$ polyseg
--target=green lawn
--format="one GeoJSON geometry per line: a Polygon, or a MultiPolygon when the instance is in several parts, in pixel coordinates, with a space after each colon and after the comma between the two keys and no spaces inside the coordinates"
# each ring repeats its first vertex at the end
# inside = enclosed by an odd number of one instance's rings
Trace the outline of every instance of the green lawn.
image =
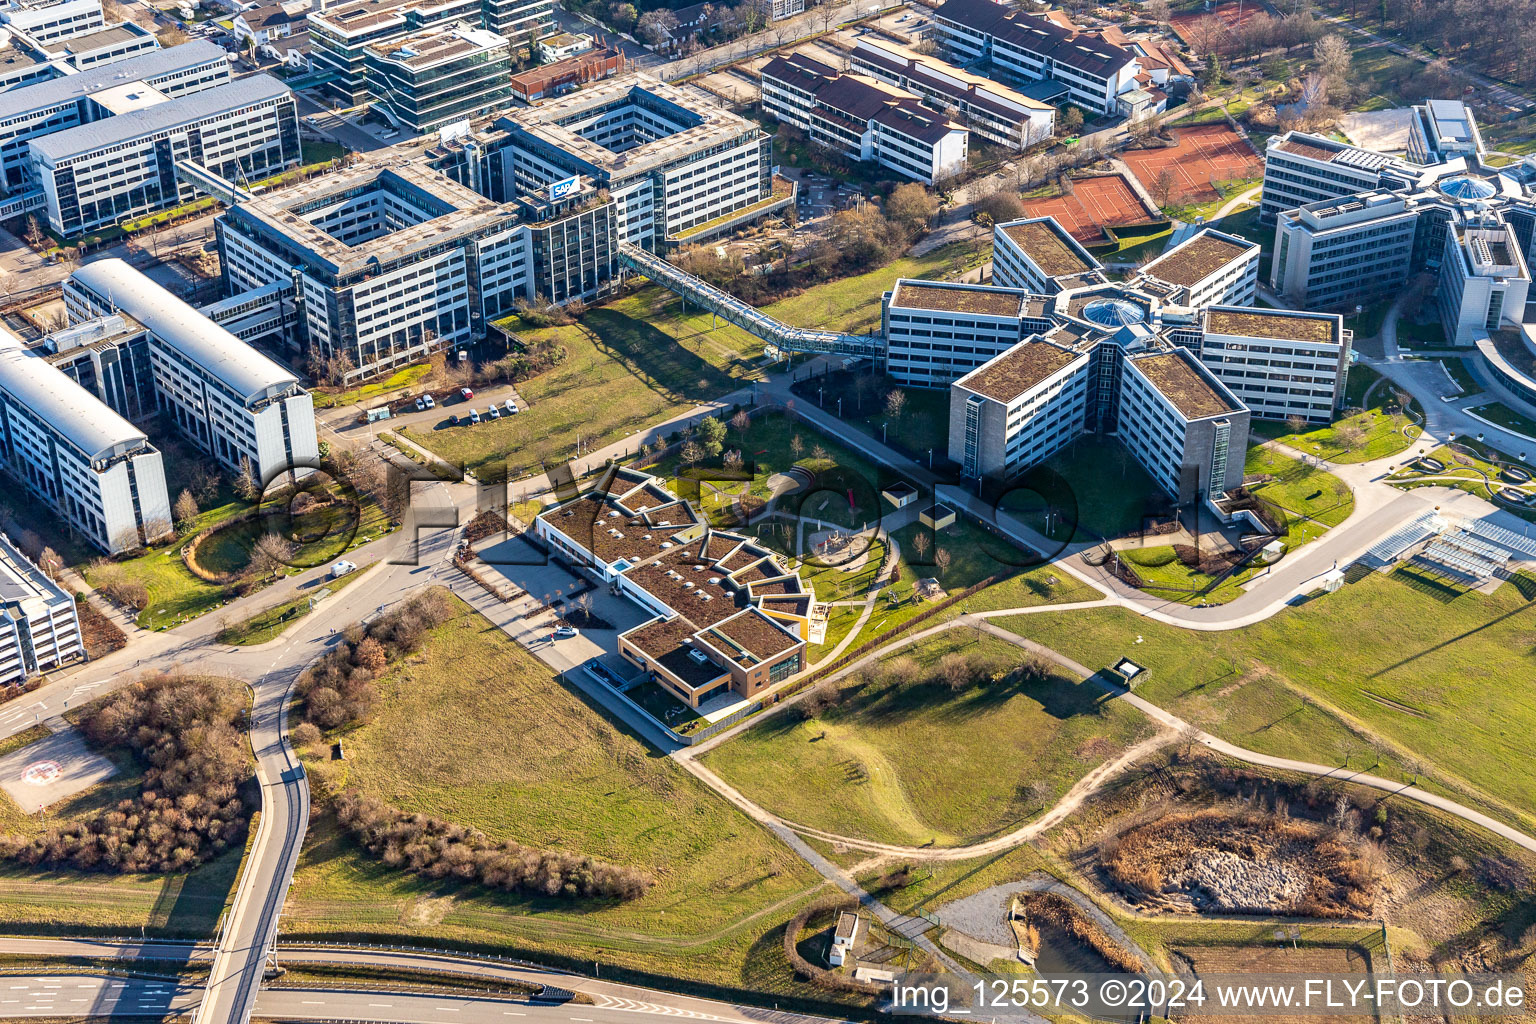
{"type": "Polygon", "coordinates": [[[1216,605],[1228,603],[1242,594],[1241,584],[1258,575],[1259,567],[1247,567],[1216,582],[1217,577],[1182,563],[1172,545],[1159,545],[1124,551],[1120,556],[1133,567],[1145,590],[1158,597],[1185,604],[1216,605]]]}
{"type": "Polygon", "coordinates": [[[515,331],[530,343],[553,339],[566,347],[568,357],[552,370],[518,385],[527,405],[519,415],[462,426],[413,426],[402,431],[411,440],[453,463],[460,462],[483,479],[513,479],[557,465],[575,455],[579,438],[583,452],[618,441],[659,421],[742,386],[762,354],[761,341],[703,312],[683,315],[681,300],[654,285],[590,311],[575,325],[515,331]]]}
{"type": "Polygon", "coordinates": [[[1413,753],[1437,766],[1435,776],[1497,808],[1512,808],[1536,822],[1536,776],[1529,771],[1529,736],[1536,727],[1536,692],[1517,682],[1529,676],[1536,658],[1531,646],[1532,605],[1513,584],[1490,596],[1447,593],[1396,573],[1376,574],[1254,625],[1223,632],[1185,631],[1116,609],[1078,611],[1068,615],[1044,613],[996,621],[1098,670],[1127,655],[1150,669],[1138,693],[1244,747],[1339,765],[1347,752],[1363,757],[1373,736],[1384,742],[1370,753],[1388,774],[1401,768],[1413,753]]]}
{"type": "Polygon", "coordinates": [[[800,401],[820,404],[821,408],[871,437],[911,455],[917,461],[925,464],[930,451],[942,461],[948,451],[949,398],[947,389],[904,387],[882,374],[839,372],[811,379],[799,387],[800,401]],[[886,412],[887,397],[893,391],[901,391],[903,404],[896,418],[886,412]]]}
{"type": "Polygon", "coordinates": [[[852,333],[879,331],[881,323],[881,296],[899,278],[950,280],[990,259],[990,244],[950,243],[921,257],[903,257],[866,273],[816,285],[793,297],[765,306],[763,311],[787,323],[852,333]]]}
{"type": "Polygon", "coordinates": [[[1399,318],[1397,329],[1397,336],[1399,347],[1406,350],[1421,349],[1441,349],[1447,347],[1445,332],[1441,324],[1437,321],[1421,323],[1399,318]]]}
{"type": "MultiPolygon", "coordinates": [[[[844,703],[807,722],[792,707],[706,754],[705,763],[743,793],[788,820],[850,836],[894,843],[956,845],[1011,830],[1037,814],[1092,768],[1113,755],[1148,729],[1142,716],[1109,701],[1097,686],[1056,677],[977,684],[957,695],[941,682],[903,681],[887,676],[865,685],[848,679],[844,703]]],[[[928,669],[950,652],[990,654],[1005,664],[1018,664],[1018,648],[959,628],[900,653],[928,669]]]]}
{"type": "Polygon", "coordinates": [[[1035,530],[1063,542],[1119,537],[1139,530],[1148,516],[1164,516],[1172,503],[1119,441],[1099,435],[1087,435],[1074,441],[1030,473],[1000,501],[1000,507],[1035,530]]]}
{"type": "Polygon", "coordinates": [[[1341,464],[1365,462],[1396,455],[1410,448],[1420,432],[1418,427],[1397,408],[1393,390],[1387,385],[1370,389],[1381,376],[1367,366],[1355,365],[1350,367],[1347,406],[1361,411],[1340,418],[1326,426],[1292,432],[1287,424],[1274,421],[1253,421],[1253,433],[1258,436],[1279,440],[1290,447],[1341,464]],[[1372,394],[1368,408],[1362,405],[1368,391],[1372,394]]]}
{"type": "Polygon", "coordinates": [[[1470,410],[1480,417],[1514,432],[1536,441],[1536,421],[1498,402],[1494,402],[1478,406],[1470,410]]]}
{"type": "Polygon", "coordinates": [[[1244,474],[1267,474],[1275,479],[1248,487],[1251,493],[1284,512],[1288,520],[1286,542],[1287,549],[1294,549],[1320,536],[1330,528],[1339,525],[1354,511],[1354,497],[1348,486],[1336,476],[1269,448],[1255,446],[1248,450],[1244,474]]]}
{"type": "Polygon", "coordinates": [[[218,636],[218,642],[238,646],[260,644],[276,638],[298,621],[310,614],[312,599],[323,590],[328,596],[340,591],[370,568],[375,563],[369,563],[336,580],[328,579],[319,581],[310,589],[290,600],[269,607],[223,629],[218,636]]]}
{"type": "Polygon", "coordinates": [[[313,392],[314,404],[317,409],[364,403],[381,395],[411,386],[425,379],[432,369],[428,363],[423,362],[400,368],[387,376],[350,389],[328,392],[318,390],[313,392]]]}
{"type": "Polygon", "coordinates": [[[345,734],[346,761],[305,758],[320,789],[353,787],[398,805],[538,847],[576,852],[649,871],[657,882],[643,898],[622,904],[549,900],[420,878],[387,866],[338,833],[327,814],[310,831],[284,915],[285,935],[365,935],[398,941],[475,945],[590,966],[591,958],[637,971],[756,990],[788,985],[787,976],[753,973],[769,962],[775,932],[821,881],[791,851],[676,765],[655,753],[566,688],[539,662],[465,605],[458,615],[431,634],[421,651],[383,678],[375,718],[345,734]]]}

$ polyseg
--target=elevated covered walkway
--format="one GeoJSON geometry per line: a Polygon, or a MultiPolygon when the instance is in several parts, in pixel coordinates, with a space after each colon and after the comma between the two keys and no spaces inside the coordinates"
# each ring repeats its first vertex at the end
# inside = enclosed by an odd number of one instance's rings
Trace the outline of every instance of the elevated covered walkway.
{"type": "Polygon", "coordinates": [[[634,244],[620,243],[619,258],[622,265],[758,337],[771,347],[785,353],[826,353],[881,358],[885,355],[885,341],[880,335],[860,335],[793,327],[772,317],[743,301],[672,265],[664,259],[634,244]]]}

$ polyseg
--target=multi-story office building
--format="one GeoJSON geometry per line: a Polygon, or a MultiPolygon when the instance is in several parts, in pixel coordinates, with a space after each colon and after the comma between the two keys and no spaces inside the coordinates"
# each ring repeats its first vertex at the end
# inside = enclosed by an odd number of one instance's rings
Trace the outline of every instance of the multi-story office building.
{"type": "Polygon", "coordinates": [[[1446,339],[1451,345],[1464,346],[1507,327],[1518,328],[1523,321],[1530,282],[1530,273],[1514,232],[1494,213],[1465,224],[1451,223],[1445,228],[1444,255],[1439,268],[1438,294],[1439,308],[1446,339]]]}
{"type": "Polygon", "coordinates": [[[1130,354],[1124,360],[1117,421],[1119,439],[1164,491],[1183,503],[1225,493],[1243,482],[1250,414],[1240,401],[1185,349],[1176,347],[1169,351],[1130,354]]]}
{"type": "Polygon", "coordinates": [[[496,124],[504,136],[495,144],[509,200],[513,191],[532,195],[576,176],[586,177],[616,200],[620,240],[657,251],[684,241],[700,241],[781,210],[794,201],[790,189],[774,189],[771,139],[754,123],[677,88],[642,75],[626,75],[508,115],[496,124]]]}
{"type": "Polygon", "coordinates": [[[1053,80],[1066,87],[1069,101],[1085,109],[1102,115],[1122,112],[1122,97],[1139,90],[1140,63],[1135,52],[1105,39],[1104,34],[1058,24],[1048,16],[1024,13],[987,0],[948,0],[933,12],[934,34],[947,51],[960,64],[969,65],[980,60],[990,62],[993,70],[1021,81],[1053,80]]]}
{"type": "Polygon", "coordinates": [[[511,104],[511,55],[508,41],[502,36],[464,24],[455,24],[369,47],[365,57],[365,74],[370,94],[375,97],[375,107],[410,134],[422,134],[459,121],[469,120],[511,104]]]}
{"type": "Polygon", "coordinates": [[[877,80],[921,96],[925,102],[960,118],[971,133],[1012,150],[1021,151],[1034,143],[1051,138],[1055,128],[1055,108],[996,82],[917,51],[873,37],[859,38],[849,58],[855,68],[877,80]]]}
{"type": "Polygon", "coordinates": [[[1275,249],[1272,257],[1270,283],[1274,292],[1295,304],[1311,308],[1326,308],[1346,305],[1384,295],[1402,286],[1413,271],[1412,257],[1420,226],[1418,204],[1408,196],[1384,191],[1372,191],[1342,199],[1331,199],[1284,211],[1277,219],[1275,249]]]}
{"type": "Polygon", "coordinates": [[[1048,335],[1019,343],[954,382],[950,391],[950,456],[959,463],[966,478],[1007,478],[1042,462],[1086,430],[1088,404],[1095,364],[1089,352],[1055,342],[1048,335]]]}
{"type": "Polygon", "coordinates": [[[1105,282],[1101,264],[1051,216],[1013,221],[994,226],[993,282],[997,287],[1025,289],[1039,295],[1051,295],[1064,289],[1105,282]]]}
{"type": "Polygon", "coordinates": [[[24,33],[34,42],[45,43],[85,34],[106,25],[101,0],[63,0],[57,3],[44,0],[10,0],[5,6],[0,8],[0,23],[10,30],[24,33]]]}
{"type": "Polygon", "coordinates": [[[5,95],[4,116],[0,116],[0,167],[6,187],[12,191],[36,186],[29,160],[29,142],[53,133],[112,118],[124,100],[122,94],[142,86],[142,96],[174,99],[198,93],[232,81],[227,53],[219,46],[204,39],[127,58],[87,74],[65,74],[10,89],[5,95]]]}
{"type": "Polygon", "coordinates": [[[270,302],[295,301],[297,330],[289,339],[294,360],[344,358],[352,365],[347,379],[364,378],[417,359],[430,352],[483,335],[489,321],[513,313],[516,300],[538,296],[557,302],[603,295],[618,277],[616,205],[586,182],[564,183],[551,194],[523,196],[514,203],[497,203],[429,168],[409,163],[398,168],[360,167],[237,204],[216,221],[227,292],[232,296],[276,284],[285,286],[270,302]]]}
{"type": "Polygon", "coordinates": [[[1277,420],[1298,416],[1312,422],[1328,422],[1343,405],[1352,336],[1341,315],[1234,306],[1211,306],[1201,314],[1202,337],[1196,343],[1200,359],[1256,417],[1277,420]]]}
{"type": "Polygon", "coordinates": [[[1410,161],[1424,165],[1442,163],[1458,157],[1480,159],[1484,154],[1483,143],[1474,118],[1466,105],[1459,101],[1432,99],[1411,108],[1410,134],[1407,154],[1410,161]]]}
{"type": "Polygon", "coordinates": [[[886,86],[862,75],[842,73],[799,52],[771,59],[760,71],[763,109],[805,132],[811,141],[855,161],[871,161],[906,177],[929,183],[963,172],[968,155],[968,132],[945,115],[924,105],[917,95],[886,86]]]}
{"type": "Polygon", "coordinates": [[[1326,137],[1297,131],[1270,138],[1266,146],[1260,216],[1267,220],[1292,209],[1328,202],[1376,189],[1381,185],[1383,171],[1407,166],[1391,157],[1335,141],[1326,137]]]}
{"type": "Polygon", "coordinates": [[[900,279],[883,297],[882,326],[887,348],[887,373],[902,384],[923,387],[943,387],[1034,334],[1041,333],[1051,328],[1050,300],[1017,289],[900,279]]]}
{"type": "Polygon", "coordinates": [[[62,62],[70,69],[84,71],[161,48],[154,33],[130,21],[118,24],[108,25],[80,34],[43,43],[41,47],[51,59],[62,62]]]}
{"type": "Polygon", "coordinates": [[[297,376],[246,344],[122,260],[104,258],[82,266],[65,284],[65,302],[73,320],[82,321],[119,312],[145,328],[158,405],[191,441],[229,469],[265,483],[285,474],[303,475],[318,463],[319,455],[311,395],[300,386],[297,376]]]}
{"type": "Polygon", "coordinates": [[[320,7],[307,15],[311,45],[310,59],[316,70],[335,76],[324,88],[346,104],[359,104],[372,98],[366,70],[368,52],[375,47],[385,47],[427,29],[466,22],[509,40],[513,48],[526,47],[553,22],[553,0],[348,0],[342,3],[320,7]]]}
{"type": "Polygon", "coordinates": [[[142,325],[120,314],[110,314],[81,320],[46,336],[36,350],[78,384],[120,414],[132,420],[142,421],[154,414],[158,408],[148,334],[142,325]]]}
{"type": "Polygon", "coordinates": [[[28,146],[32,176],[45,192],[48,223],[65,237],[113,226],[123,219],[188,202],[198,194],[192,185],[178,180],[177,162],[188,159],[231,181],[257,179],[274,173],[300,158],[296,105],[288,87],[274,77],[257,75],[175,99],[140,81],[95,93],[89,101],[116,116],[30,139],[28,146]]]}
{"type": "Polygon", "coordinates": [[[535,520],[535,532],[559,556],[598,577],[655,617],[619,635],[619,654],[694,709],[717,702],[747,699],[803,669],[812,591],[768,550],[745,538],[707,528],[696,511],[646,474],[615,467],[604,476],[597,488],[545,511],[535,520]]]}
{"type": "Polygon", "coordinates": [[[1205,228],[1139,269],[1138,287],[1147,288],[1154,282],[1165,286],[1165,301],[1178,305],[1197,307],[1218,303],[1242,305],[1251,304],[1255,297],[1261,249],[1258,244],[1247,239],[1205,228]]]}
{"type": "Polygon", "coordinates": [[[85,657],[75,599],[21,553],[6,537],[0,535],[0,687],[21,683],[42,673],[71,663],[85,657]]]}
{"type": "Polygon", "coordinates": [[[62,519],[102,551],[112,554],[133,550],[169,535],[173,526],[161,454],[138,429],[39,355],[27,352],[16,338],[0,330],[0,438],[10,473],[29,491],[53,508],[62,519]]]}

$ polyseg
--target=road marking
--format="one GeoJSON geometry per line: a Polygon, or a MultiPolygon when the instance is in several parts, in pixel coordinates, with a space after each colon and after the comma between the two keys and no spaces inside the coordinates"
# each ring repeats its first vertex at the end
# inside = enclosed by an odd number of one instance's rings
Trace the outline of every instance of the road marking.
{"type": "Polygon", "coordinates": [[[322,1005],[325,1003],[322,1001],[307,1001],[300,1001],[305,1005],[322,1005]]]}
{"type": "Polygon", "coordinates": [[[434,1009],[441,1012],[460,1012],[460,1008],[440,1007],[435,1007],[434,1009]]]}
{"type": "Polygon", "coordinates": [[[513,1016],[526,1016],[525,1013],[510,1011],[504,1011],[504,1015],[513,1016]]]}
{"type": "Polygon", "coordinates": [[[383,1004],[371,1003],[367,1006],[374,1008],[391,1008],[393,1004],[383,1004]]]}

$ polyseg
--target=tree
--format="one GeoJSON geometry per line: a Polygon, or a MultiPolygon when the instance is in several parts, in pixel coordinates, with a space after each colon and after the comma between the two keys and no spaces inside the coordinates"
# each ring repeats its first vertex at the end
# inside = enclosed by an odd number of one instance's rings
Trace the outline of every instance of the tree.
{"type": "Polygon", "coordinates": [[[64,568],[63,558],[50,546],[44,546],[37,559],[38,566],[49,578],[56,579],[64,568]]]}
{"type": "Polygon", "coordinates": [[[616,4],[610,9],[609,19],[614,28],[622,32],[628,32],[633,30],[639,18],[639,14],[634,4],[625,2],[616,4]]]}
{"type": "Polygon", "coordinates": [[[1062,135],[1074,135],[1082,126],[1084,122],[1084,115],[1081,109],[1075,106],[1068,106],[1059,120],[1062,135]]]}
{"type": "Polygon", "coordinates": [[[917,556],[917,564],[926,564],[926,555],[931,543],[927,533],[920,529],[912,539],[912,546],[917,556]]]}
{"type": "Polygon", "coordinates": [[[1019,196],[1011,191],[997,190],[972,202],[973,217],[979,219],[985,217],[993,225],[1019,219],[1024,214],[1023,205],[1019,196]]]}
{"type": "Polygon", "coordinates": [[[672,38],[671,33],[678,28],[678,21],[671,10],[659,9],[647,12],[639,17],[637,24],[637,34],[654,49],[662,46],[672,38]]]}
{"type": "Polygon", "coordinates": [[[885,404],[886,415],[893,420],[899,420],[905,406],[906,400],[905,392],[899,388],[890,390],[886,397],[885,404]]]}
{"type": "Polygon", "coordinates": [[[937,568],[939,577],[942,578],[948,571],[952,563],[952,557],[948,550],[941,547],[936,550],[934,558],[934,563],[937,568]]]}
{"type": "Polygon", "coordinates": [[[1348,92],[1351,67],[1351,53],[1348,45],[1340,35],[1327,35],[1319,39],[1314,45],[1313,55],[1319,72],[1329,84],[1330,90],[1341,96],[1348,92]]]}
{"type": "Polygon", "coordinates": [[[296,547],[293,542],[275,533],[269,532],[260,536],[253,546],[247,570],[256,578],[265,578],[275,576],[285,567],[291,563],[296,547]]]}
{"type": "Polygon", "coordinates": [[[177,26],[172,25],[163,27],[156,33],[162,47],[171,47],[186,43],[189,39],[188,35],[177,26]]]}
{"type": "Polygon", "coordinates": [[[1287,427],[1293,433],[1300,433],[1306,428],[1307,422],[1306,418],[1298,414],[1292,414],[1286,418],[1287,427]]]}
{"type": "Polygon", "coordinates": [[[901,227],[908,236],[915,236],[927,228],[938,209],[937,199],[924,185],[914,182],[898,186],[885,201],[885,215],[887,219],[901,227]]]}
{"type": "Polygon", "coordinates": [[[1212,16],[1207,16],[1195,20],[1184,31],[1191,48],[1196,54],[1212,55],[1223,42],[1228,33],[1225,23],[1219,18],[1212,16]]]}
{"type": "Polygon", "coordinates": [[[173,506],[173,512],[177,528],[183,532],[187,532],[195,523],[200,511],[197,501],[189,489],[183,489],[178,496],[173,506]]]}
{"type": "Polygon", "coordinates": [[[743,435],[750,425],[750,415],[744,410],[738,410],[729,421],[731,426],[739,435],[743,435]]]}
{"type": "Polygon", "coordinates": [[[1219,87],[1223,80],[1223,74],[1219,58],[1213,50],[1207,54],[1204,67],[1201,73],[1201,83],[1208,90],[1219,87]]]}
{"type": "Polygon", "coordinates": [[[812,459],[818,462],[825,462],[829,460],[830,456],[828,451],[819,443],[812,448],[811,455],[812,459]]]}
{"type": "Polygon", "coordinates": [[[704,456],[704,451],[698,443],[690,440],[683,444],[680,454],[684,464],[690,467],[699,462],[704,456]]]}
{"type": "Polygon", "coordinates": [[[723,458],[723,464],[726,469],[734,471],[739,470],[743,462],[743,457],[742,452],[738,449],[732,449],[724,453],[723,458]]]}
{"type": "Polygon", "coordinates": [[[1153,197],[1161,207],[1168,207],[1170,203],[1173,189],[1176,183],[1176,178],[1171,168],[1165,167],[1159,172],[1152,189],[1153,197]]]}
{"type": "Polygon", "coordinates": [[[370,636],[362,640],[355,649],[352,656],[354,662],[358,667],[365,668],[376,676],[380,672],[386,667],[387,659],[385,649],[379,640],[370,636]]]}
{"type": "Polygon", "coordinates": [[[706,416],[699,422],[696,437],[706,457],[714,457],[719,455],[722,450],[727,431],[725,425],[717,418],[713,416],[706,416]]]}
{"type": "Polygon", "coordinates": [[[38,219],[35,215],[29,214],[26,221],[25,240],[35,248],[41,248],[47,236],[44,232],[38,219]]]}
{"type": "Polygon", "coordinates": [[[1146,9],[1148,15],[1160,29],[1166,32],[1171,18],[1171,5],[1169,0],[1150,0],[1146,9]]]}
{"type": "Polygon", "coordinates": [[[790,450],[795,459],[798,460],[803,456],[805,449],[804,443],[799,433],[792,436],[790,444],[790,450]]]}

